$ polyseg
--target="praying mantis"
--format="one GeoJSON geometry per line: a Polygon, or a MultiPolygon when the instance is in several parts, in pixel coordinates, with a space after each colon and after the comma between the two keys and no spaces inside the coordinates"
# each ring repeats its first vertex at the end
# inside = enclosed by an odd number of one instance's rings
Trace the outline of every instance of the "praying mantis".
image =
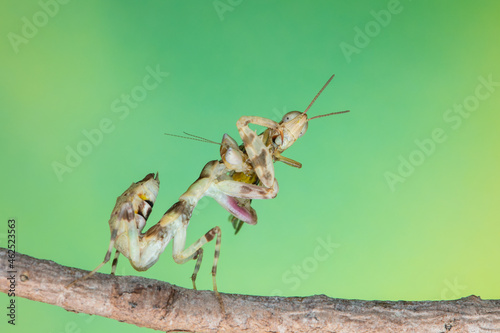
{"type": "Polygon", "coordinates": [[[173,258],[176,263],[182,264],[192,260],[196,260],[194,271],[191,277],[194,289],[196,289],[196,279],[203,257],[203,246],[215,238],[216,242],[212,271],[213,290],[218,295],[216,275],[221,243],[221,229],[217,226],[212,228],[195,242],[186,248],[186,233],[192,213],[200,199],[206,196],[211,197],[230,213],[234,222],[253,224],[257,224],[257,214],[251,206],[251,199],[272,199],[278,194],[279,188],[274,172],[274,161],[280,161],[297,168],[301,168],[302,164],[281,154],[306,133],[309,120],[322,117],[349,112],[348,110],[308,118],[306,113],[334,76],[332,75],[308,106],[304,112],[292,111],[285,114],[279,123],[270,119],[256,116],[243,116],[237,121],[236,125],[243,144],[239,146],[235,140],[225,133],[220,146],[221,159],[208,162],[204,167],[198,179],[180,196],[178,201],[168,209],[159,222],[143,233],[146,222],[151,212],[159,190],[159,175],[151,173],[140,181],[132,184],[117,200],[109,221],[111,237],[104,261],[88,274],[72,282],[69,286],[93,275],[110,260],[113,248],[116,250],[111,273],[115,273],[118,258],[120,254],[124,255],[138,272],[146,270],[156,263],[170,241],[173,241],[173,258]],[[259,135],[249,128],[249,123],[266,127],[265,131],[259,135]]]}

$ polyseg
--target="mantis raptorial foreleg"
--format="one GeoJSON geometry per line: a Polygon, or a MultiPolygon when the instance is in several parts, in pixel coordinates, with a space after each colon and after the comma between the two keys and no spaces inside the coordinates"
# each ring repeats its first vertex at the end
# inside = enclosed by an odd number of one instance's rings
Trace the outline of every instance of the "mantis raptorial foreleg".
{"type": "Polygon", "coordinates": [[[230,180],[222,181],[216,184],[217,189],[229,196],[247,199],[270,199],[275,198],[279,190],[278,184],[275,178],[274,181],[269,188],[264,187],[252,184],[243,183],[235,181],[230,180]]]}
{"type": "Polygon", "coordinates": [[[248,127],[248,123],[259,125],[278,130],[279,128],[279,124],[272,120],[266,118],[243,116],[238,120],[236,125],[245,146],[246,151],[253,167],[253,169],[264,186],[269,188],[273,185],[274,179],[274,172],[273,159],[269,149],[258,135],[248,127]]]}

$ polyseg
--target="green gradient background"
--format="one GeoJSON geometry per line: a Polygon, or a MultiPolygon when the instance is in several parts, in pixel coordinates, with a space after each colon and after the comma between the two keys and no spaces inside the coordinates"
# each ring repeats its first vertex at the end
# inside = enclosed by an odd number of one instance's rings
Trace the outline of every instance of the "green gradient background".
{"type": "MultiPolygon", "coordinates": [[[[480,75],[500,82],[499,2],[481,1],[468,5],[450,1],[430,2],[401,0],[402,11],[348,62],[339,45],[343,42],[354,44],[355,30],[374,20],[370,12],[387,9],[387,1],[357,1],[351,4],[329,1],[244,1],[219,17],[211,0],[195,5],[180,1],[73,1],[59,7],[59,12],[15,53],[6,35],[11,32],[21,34],[23,16],[29,18],[42,9],[37,1],[4,1],[0,6],[0,90],[2,178],[0,242],[5,245],[8,218],[17,218],[17,251],[78,268],[92,269],[103,259],[109,240],[107,221],[117,196],[149,172],[160,172],[161,190],[148,226],[154,224],[196,178],[207,161],[218,158],[218,147],[164,136],[163,132],[178,133],[185,131],[218,141],[226,132],[239,140],[234,122],[243,114],[275,118],[287,111],[303,110],[332,73],[337,75],[310,111],[311,116],[350,108],[351,113],[312,121],[308,133],[284,154],[303,163],[302,170],[276,164],[280,193],[275,200],[254,202],[260,221],[234,236],[225,211],[212,200],[203,200],[187,232],[190,243],[218,224],[223,230],[222,248],[217,279],[220,290],[227,293],[299,295],[325,294],[331,297],[394,300],[452,299],[474,294],[486,298],[500,298],[499,127],[499,87],[455,130],[442,117],[447,110],[474,93],[480,75]],[[400,155],[407,157],[418,148],[413,141],[428,139],[435,128],[443,128],[447,138],[393,193],[383,174],[397,171],[400,155]],[[85,139],[81,131],[95,129],[103,118],[112,119],[114,128],[71,173],[58,180],[51,166],[53,161],[65,162],[66,150],[85,139]],[[112,110],[111,103],[142,83],[148,65],[171,74],[123,119],[112,110]],[[340,245],[323,261],[314,260],[320,237],[340,245]],[[295,266],[311,268],[301,277],[292,271],[295,266]]],[[[0,294],[0,329],[19,332],[112,332],[136,332],[148,330],[108,319],[71,313],[57,307],[17,298],[17,326],[6,325],[7,296],[0,294]]],[[[146,272],[136,272],[122,257],[117,273],[158,279],[189,288],[194,262],[183,265],[173,263],[170,245],[156,265],[146,272]]],[[[210,243],[198,280],[199,289],[211,289],[210,267],[214,244],[210,243]]],[[[100,272],[110,272],[109,263],[100,272]]]]}

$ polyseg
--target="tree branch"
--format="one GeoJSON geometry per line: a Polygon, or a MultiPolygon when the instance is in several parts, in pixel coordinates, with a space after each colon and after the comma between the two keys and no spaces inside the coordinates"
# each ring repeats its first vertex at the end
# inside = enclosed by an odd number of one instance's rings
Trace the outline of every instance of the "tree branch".
{"type": "MultiPolygon", "coordinates": [[[[482,300],[476,296],[450,301],[424,301],[418,302],[396,301],[372,301],[333,299],[323,295],[307,297],[274,297],[221,294],[227,312],[223,314],[214,293],[210,291],[199,291],[182,288],[160,281],[131,276],[114,276],[100,273],[69,288],[64,287],[77,278],[83,276],[87,271],[63,266],[51,261],[38,259],[16,253],[14,264],[16,285],[15,292],[16,296],[59,306],[69,311],[98,315],[141,326],[163,331],[210,332],[231,332],[240,331],[263,332],[452,332],[485,332],[500,331],[500,300],[482,300]]],[[[0,291],[8,293],[10,288],[8,258],[7,250],[0,247],[0,291]]]]}

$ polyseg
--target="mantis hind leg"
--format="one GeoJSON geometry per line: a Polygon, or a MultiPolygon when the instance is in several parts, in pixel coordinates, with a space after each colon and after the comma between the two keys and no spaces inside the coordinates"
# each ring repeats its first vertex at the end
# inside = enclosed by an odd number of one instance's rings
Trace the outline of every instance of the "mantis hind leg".
{"type": "Polygon", "coordinates": [[[211,229],[204,235],[187,248],[184,249],[186,237],[186,225],[178,231],[173,241],[173,258],[176,263],[181,264],[193,259],[197,260],[192,277],[193,287],[196,289],[195,281],[203,258],[203,251],[202,247],[207,243],[216,238],[216,240],[212,270],[213,289],[219,300],[222,309],[224,312],[224,306],[222,302],[222,299],[217,289],[216,279],[217,265],[220,253],[221,239],[221,229],[217,226],[211,229]]]}
{"type": "Polygon", "coordinates": [[[175,263],[182,264],[192,259],[196,259],[196,265],[194,268],[193,274],[191,278],[193,282],[193,288],[196,289],[196,277],[200,268],[203,257],[203,250],[202,246],[209,242],[216,237],[214,259],[212,267],[212,276],[213,288],[218,300],[223,313],[225,312],[224,304],[221,296],[217,290],[217,283],[216,279],[217,271],[217,263],[219,259],[221,239],[221,232],[219,227],[214,227],[199,239],[186,249],[184,249],[186,242],[186,229],[187,225],[184,225],[177,233],[173,241],[173,256],[175,263]]]}
{"type": "Polygon", "coordinates": [[[112,268],[111,275],[115,275],[118,259],[118,258],[120,254],[120,253],[117,249],[115,252],[115,256],[112,263],[112,268]]]}
{"type": "Polygon", "coordinates": [[[176,263],[181,264],[185,263],[190,260],[197,259],[197,262],[192,276],[193,286],[196,289],[195,281],[203,258],[203,251],[202,247],[207,243],[216,238],[216,243],[215,248],[213,265],[212,269],[213,285],[214,291],[217,292],[216,277],[217,265],[220,253],[221,237],[221,229],[217,226],[210,230],[204,235],[187,248],[183,249],[185,245],[186,229],[185,227],[177,232],[176,236],[173,241],[173,258],[176,263]]]}
{"type": "MultiPolygon", "coordinates": [[[[102,263],[100,264],[93,270],[84,276],[75,280],[66,286],[68,288],[78,282],[86,279],[90,277],[95,274],[98,270],[108,262],[111,256],[115,241],[116,240],[117,230],[113,230],[110,241],[109,246],[104,259],[102,263]]],[[[115,260],[117,256],[118,255],[115,255],[115,260]]],[[[113,270],[112,273],[113,275],[113,270]]]]}
{"type": "MultiPolygon", "coordinates": [[[[65,287],[70,287],[79,281],[85,280],[93,275],[103,266],[110,260],[111,254],[114,247],[117,236],[118,230],[117,228],[111,231],[111,236],[109,245],[104,259],[102,263],[100,264],[93,270],[84,276],[80,278],[75,280],[65,287]]],[[[127,219],[129,220],[134,217],[134,212],[131,204],[127,202],[121,209],[119,215],[119,219],[127,219]]],[[[116,264],[119,253],[118,250],[113,261],[112,275],[116,269],[116,264]]]]}
{"type": "Polygon", "coordinates": [[[193,289],[197,290],[195,282],[198,272],[201,265],[202,260],[203,256],[203,248],[199,248],[197,252],[193,258],[197,260],[196,263],[191,279],[192,279],[193,287],[193,289]]]}

